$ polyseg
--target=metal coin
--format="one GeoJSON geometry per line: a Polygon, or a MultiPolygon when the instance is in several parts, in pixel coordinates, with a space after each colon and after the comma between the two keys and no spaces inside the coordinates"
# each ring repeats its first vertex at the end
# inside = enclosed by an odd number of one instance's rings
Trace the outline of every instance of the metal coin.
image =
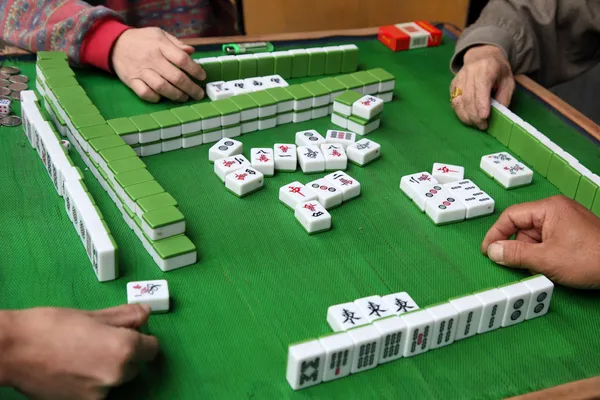
{"type": "Polygon", "coordinates": [[[0,87],[0,95],[9,96],[10,96],[11,92],[11,90],[7,87],[0,87]]]}
{"type": "Polygon", "coordinates": [[[0,72],[0,79],[9,79],[10,75],[0,72]]]}
{"type": "Polygon", "coordinates": [[[28,89],[28,85],[24,83],[17,82],[9,85],[9,89],[10,89],[13,91],[19,91],[26,90],[28,89]]]}
{"type": "Polygon", "coordinates": [[[13,91],[11,94],[12,99],[16,100],[17,101],[21,101],[20,95],[21,91],[13,91]]]}
{"type": "Polygon", "coordinates": [[[27,76],[23,75],[16,75],[8,77],[8,80],[14,83],[26,83],[30,80],[29,79],[27,76]]]}
{"type": "Polygon", "coordinates": [[[0,72],[2,72],[9,75],[16,75],[21,73],[20,69],[16,67],[5,66],[5,67],[0,68],[0,72]]]}
{"type": "Polygon", "coordinates": [[[16,116],[10,116],[0,119],[0,125],[11,127],[17,126],[21,124],[21,118],[16,116]]]}
{"type": "Polygon", "coordinates": [[[8,87],[11,83],[11,82],[5,79],[0,79],[0,87],[8,87]]]}

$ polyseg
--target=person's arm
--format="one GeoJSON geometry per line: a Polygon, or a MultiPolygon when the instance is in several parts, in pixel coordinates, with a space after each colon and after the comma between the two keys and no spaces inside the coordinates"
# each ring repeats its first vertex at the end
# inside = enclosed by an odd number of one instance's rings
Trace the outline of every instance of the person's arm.
{"type": "Polygon", "coordinates": [[[555,282],[571,287],[591,289],[600,287],[600,219],[580,204],[563,196],[555,196],[543,200],[515,205],[506,209],[487,233],[481,245],[481,251],[493,261],[504,266],[527,269],[535,273],[542,273],[555,282]]]}
{"type": "Polygon", "coordinates": [[[151,361],[158,353],[158,343],[157,338],[139,333],[136,329],[147,322],[150,312],[149,306],[125,305],[120,307],[90,312],[70,309],[50,308],[37,308],[15,311],[0,311],[0,386],[10,386],[32,398],[77,399],[97,399],[106,397],[110,389],[133,379],[137,374],[140,363],[151,361]]]}

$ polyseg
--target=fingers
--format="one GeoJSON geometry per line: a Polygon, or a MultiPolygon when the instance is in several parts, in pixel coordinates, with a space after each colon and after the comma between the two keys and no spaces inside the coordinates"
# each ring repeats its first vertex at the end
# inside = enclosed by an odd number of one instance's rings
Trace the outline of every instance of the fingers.
{"type": "Polygon", "coordinates": [[[187,95],[197,100],[203,99],[204,91],[197,85],[183,72],[168,62],[157,62],[157,70],[163,78],[187,95]]]}
{"type": "Polygon", "coordinates": [[[136,343],[136,349],[134,354],[130,362],[148,362],[153,360],[157,356],[159,349],[159,343],[156,337],[143,334],[133,331],[129,331],[131,335],[135,335],[136,343]]]}
{"type": "Polygon", "coordinates": [[[515,89],[515,83],[514,79],[511,74],[510,76],[504,78],[500,81],[495,93],[495,97],[498,102],[507,107],[509,106],[511,99],[515,89]]]}
{"type": "Polygon", "coordinates": [[[155,92],[162,96],[174,101],[180,102],[184,102],[188,100],[188,96],[180,90],[175,87],[170,83],[162,76],[157,72],[151,69],[144,69],[141,73],[141,80],[150,88],[155,92]]]}
{"type": "Polygon", "coordinates": [[[135,329],[141,326],[147,322],[150,315],[150,306],[146,305],[130,304],[91,312],[90,315],[97,320],[110,326],[135,329]]]}
{"type": "Polygon", "coordinates": [[[481,246],[481,252],[486,253],[489,246],[493,243],[499,241],[507,240],[519,230],[530,230],[534,229],[541,232],[545,216],[545,209],[543,201],[537,201],[515,205],[508,208],[502,213],[494,225],[490,229],[485,236],[481,246]]]}
{"type": "Polygon", "coordinates": [[[462,95],[455,97],[452,101],[452,106],[459,119],[465,124],[475,126],[482,130],[487,128],[487,122],[486,120],[489,115],[489,108],[491,88],[491,83],[487,89],[488,84],[483,84],[483,89],[480,88],[482,85],[477,76],[473,76],[465,70],[461,70],[452,82],[451,89],[455,88],[459,88],[463,91],[462,95]],[[483,105],[483,111],[478,111],[478,103],[485,103],[487,100],[487,105],[483,105]],[[487,95],[483,94],[488,89],[487,95]],[[480,113],[485,116],[480,117],[480,113]]]}
{"type": "Polygon", "coordinates": [[[160,100],[160,95],[154,91],[145,83],[140,79],[132,79],[127,85],[141,98],[149,102],[155,103],[160,100]]]}
{"type": "Polygon", "coordinates": [[[176,45],[174,45],[169,39],[169,44],[160,46],[160,50],[164,57],[174,65],[196,79],[201,81],[206,78],[206,74],[199,64],[196,64],[188,54],[176,45]]]}
{"type": "Polygon", "coordinates": [[[517,240],[507,240],[492,243],[487,250],[487,254],[490,259],[498,264],[510,267],[527,269],[537,273],[544,273],[544,267],[549,265],[545,259],[547,253],[544,244],[535,244],[517,240]]]}
{"type": "Polygon", "coordinates": [[[470,74],[465,91],[464,90],[463,99],[464,107],[467,113],[468,117],[470,121],[470,125],[473,125],[482,130],[487,129],[487,124],[485,119],[479,116],[479,112],[477,108],[477,97],[478,87],[482,85],[483,83],[479,77],[472,74],[470,74]]]}

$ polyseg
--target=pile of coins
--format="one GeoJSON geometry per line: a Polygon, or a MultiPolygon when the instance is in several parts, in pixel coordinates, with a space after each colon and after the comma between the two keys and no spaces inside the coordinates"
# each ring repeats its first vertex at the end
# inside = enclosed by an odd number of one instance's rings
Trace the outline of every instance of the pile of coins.
{"type": "MultiPolygon", "coordinates": [[[[27,81],[29,80],[27,76],[20,74],[21,71],[18,68],[9,66],[3,66],[0,61],[0,99],[12,101],[20,101],[20,92],[28,89],[27,81]]],[[[11,127],[21,125],[21,119],[17,116],[5,114],[7,115],[0,114],[0,125],[11,127]]]]}

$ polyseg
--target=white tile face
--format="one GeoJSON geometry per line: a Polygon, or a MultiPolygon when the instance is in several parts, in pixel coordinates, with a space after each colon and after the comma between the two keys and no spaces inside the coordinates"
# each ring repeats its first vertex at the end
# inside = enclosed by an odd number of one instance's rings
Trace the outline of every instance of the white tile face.
{"type": "Polygon", "coordinates": [[[245,94],[252,92],[252,90],[251,89],[247,87],[246,82],[242,79],[237,79],[239,80],[235,80],[227,82],[227,84],[233,92],[234,95],[238,95],[245,94]]]}
{"type": "Polygon", "coordinates": [[[386,93],[392,91],[395,87],[395,79],[392,80],[379,83],[378,93],[386,93]]]}
{"type": "Polygon", "coordinates": [[[426,186],[439,183],[430,173],[426,172],[420,172],[415,174],[407,175],[402,177],[400,183],[400,188],[411,200],[415,197],[416,193],[416,188],[420,186],[426,186]]]}
{"type": "Polygon", "coordinates": [[[466,206],[458,199],[449,193],[446,189],[442,189],[435,198],[433,198],[426,203],[425,212],[436,225],[454,222],[458,222],[464,220],[466,217],[466,206]]]}
{"type": "Polygon", "coordinates": [[[554,284],[549,279],[542,275],[539,275],[522,281],[532,293],[531,299],[526,317],[527,320],[545,315],[549,309],[554,287],[554,284]]]}
{"type": "Polygon", "coordinates": [[[243,167],[250,166],[250,162],[242,155],[231,156],[223,159],[215,160],[214,167],[214,172],[224,183],[226,175],[243,167]]]}
{"type": "Polygon", "coordinates": [[[297,204],[295,208],[295,216],[298,221],[309,234],[313,234],[329,230],[331,227],[331,216],[324,207],[318,201],[314,200],[297,204]]]}
{"type": "Polygon", "coordinates": [[[354,342],[347,333],[344,332],[340,333],[334,334],[318,339],[325,352],[324,370],[323,377],[323,382],[325,382],[341,378],[349,375],[351,371],[351,367],[354,351],[354,342]]]}
{"type": "Polygon", "coordinates": [[[382,297],[383,300],[391,310],[392,313],[396,315],[401,315],[408,312],[414,311],[419,309],[419,306],[417,304],[407,292],[401,292],[393,294],[387,295],[382,297]]]}
{"type": "Polygon", "coordinates": [[[315,130],[308,130],[296,132],[295,141],[297,146],[302,146],[319,145],[325,143],[325,139],[320,133],[315,130]]]}
{"type": "Polygon", "coordinates": [[[343,129],[347,129],[348,123],[348,119],[340,116],[338,114],[334,113],[332,113],[331,116],[331,122],[336,125],[342,128],[343,129]]]}
{"type": "Polygon", "coordinates": [[[502,165],[506,163],[511,163],[516,162],[516,159],[510,154],[506,152],[502,152],[482,156],[480,163],[480,168],[489,176],[493,178],[495,174],[497,169],[502,165]]]}
{"type": "Polygon", "coordinates": [[[258,109],[258,117],[262,119],[267,117],[274,116],[277,112],[277,106],[278,105],[274,104],[273,105],[260,107],[258,109]]]}
{"type": "Polygon", "coordinates": [[[380,114],[383,110],[384,104],[383,100],[374,96],[370,95],[366,95],[352,104],[352,114],[357,116],[368,120],[380,114]]]}
{"type": "Polygon", "coordinates": [[[311,112],[311,119],[316,119],[326,117],[329,113],[329,108],[328,106],[324,106],[324,107],[317,108],[313,108],[311,112]]]}
{"type": "Polygon", "coordinates": [[[243,197],[252,193],[260,189],[264,186],[264,175],[259,171],[251,167],[244,167],[228,174],[225,179],[225,184],[226,188],[239,197],[243,197]]]}
{"type": "Polygon", "coordinates": [[[334,100],[333,105],[333,111],[345,116],[351,116],[352,114],[352,106],[346,105],[334,100]]]}
{"type": "Polygon", "coordinates": [[[349,330],[348,333],[354,343],[355,350],[352,362],[351,372],[352,374],[374,368],[378,365],[381,343],[381,335],[378,329],[371,325],[367,325],[349,330]]]}
{"type": "Polygon", "coordinates": [[[281,186],[279,193],[279,200],[293,210],[295,210],[296,205],[306,202],[311,201],[318,201],[317,194],[312,190],[301,183],[297,181],[281,186]]]}
{"type": "Polygon", "coordinates": [[[392,361],[401,358],[403,354],[403,350],[406,344],[407,334],[407,327],[403,320],[397,316],[393,316],[376,320],[372,324],[380,333],[382,340],[378,363],[380,364],[392,361]]]}
{"type": "Polygon", "coordinates": [[[251,163],[252,167],[261,172],[266,176],[274,176],[275,166],[273,149],[269,148],[252,148],[250,152],[251,158],[251,163]]]}
{"type": "Polygon", "coordinates": [[[459,311],[458,321],[455,340],[458,340],[474,336],[477,332],[481,319],[483,308],[483,303],[473,295],[469,295],[456,299],[450,300],[450,303],[459,311]]]}
{"type": "Polygon", "coordinates": [[[269,129],[273,128],[277,126],[277,118],[278,117],[274,116],[270,118],[260,119],[258,121],[258,130],[262,130],[269,129]]]}
{"type": "Polygon", "coordinates": [[[277,115],[277,125],[281,125],[291,123],[293,122],[293,118],[294,114],[293,112],[288,112],[286,113],[277,115]]]}
{"type": "Polygon", "coordinates": [[[158,154],[160,154],[162,150],[162,144],[160,142],[156,143],[147,145],[142,145],[141,148],[141,155],[145,157],[146,156],[150,156],[158,154]]]}
{"type": "Polygon", "coordinates": [[[432,176],[438,180],[438,182],[443,184],[453,182],[460,181],[464,179],[464,167],[441,163],[433,163],[432,176]]]}
{"type": "Polygon", "coordinates": [[[312,106],[314,108],[318,108],[326,106],[328,106],[330,102],[330,96],[328,93],[328,95],[313,97],[312,106]]]}
{"type": "Polygon", "coordinates": [[[303,172],[306,173],[321,172],[325,171],[325,159],[319,147],[317,146],[299,146],[297,148],[298,162],[303,172]]]}
{"type": "Polygon", "coordinates": [[[287,172],[296,171],[297,167],[297,150],[296,145],[290,144],[276,143],[274,146],[274,152],[275,170],[280,171],[285,171],[287,172]]]}
{"type": "Polygon", "coordinates": [[[330,306],[327,313],[327,321],[334,332],[346,331],[349,329],[359,326],[365,325],[369,323],[367,318],[362,313],[356,304],[352,302],[330,306]]]}
{"type": "Polygon", "coordinates": [[[338,170],[345,170],[347,167],[348,158],[344,149],[342,145],[338,144],[330,143],[321,144],[321,150],[325,158],[325,167],[327,171],[338,170]]]}
{"type": "Polygon", "coordinates": [[[241,122],[241,112],[237,112],[227,115],[222,115],[221,118],[221,126],[224,126],[222,127],[238,124],[241,122]]]}
{"type": "Polygon", "coordinates": [[[270,76],[266,76],[263,78],[269,82],[270,87],[285,87],[289,86],[289,85],[285,79],[284,79],[279,75],[268,75],[270,76]]]}
{"type": "Polygon", "coordinates": [[[199,135],[195,135],[182,138],[182,147],[185,148],[189,148],[197,146],[203,144],[203,136],[204,135],[200,134],[199,135]]]}
{"type": "Polygon", "coordinates": [[[393,99],[393,91],[388,91],[390,92],[381,93],[383,92],[378,93],[377,96],[378,97],[384,101],[384,103],[391,102],[393,99]]]}
{"type": "Polygon", "coordinates": [[[395,315],[392,310],[383,300],[381,296],[376,296],[376,295],[355,300],[354,302],[358,307],[363,314],[367,318],[368,322],[372,322],[378,319],[387,317],[395,315]]]}
{"type": "Polygon", "coordinates": [[[381,155],[381,146],[377,143],[368,139],[364,138],[346,148],[348,160],[360,166],[364,166],[379,158],[381,155]]]}
{"type": "Polygon", "coordinates": [[[155,280],[151,281],[127,282],[127,294],[128,304],[146,304],[150,306],[152,312],[165,312],[169,310],[169,290],[167,280],[155,280]]]}
{"type": "Polygon", "coordinates": [[[306,187],[313,191],[317,195],[317,199],[325,209],[330,209],[338,206],[342,204],[343,198],[343,194],[340,188],[332,184],[328,181],[322,178],[306,184],[306,187]]]}
{"type": "Polygon", "coordinates": [[[427,311],[430,313],[434,320],[434,324],[433,333],[431,337],[431,342],[430,349],[433,349],[449,345],[454,342],[458,323],[459,313],[457,309],[449,303],[445,303],[427,308],[427,311]]]}
{"type": "Polygon", "coordinates": [[[217,81],[219,82],[206,83],[206,93],[209,98],[214,101],[216,100],[225,99],[230,97],[234,95],[234,92],[228,84],[223,81],[217,81]]]}
{"type": "Polygon", "coordinates": [[[203,135],[203,142],[204,144],[213,143],[219,141],[223,136],[223,131],[224,130],[220,129],[219,130],[215,130],[211,132],[205,133],[203,135]]]}
{"type": "Polygon", "coordinates": [[[517,162],[509,164],[504,164],[497,172],[494,176],[494,179],[504,187],[507,188],[512,188],[527,185],[531,183],[533,178],[533,171],[522,163],[517,162]]]}
{"type": "Polygon", "coordinates": [[[253,120],[255,121],[251,121],[243,122],[242,125],[242,134],[244,134],[256,131],[258,130],[258,120],[253,120]]]}
{"type": "Polygon", "coordinates": [[[476,218],[481,216],[493,214],[495,207],[495,202],[493,198],[486,193],[480,190],[478,190],[466,196],[458,196],[461,202],[465,205],[466,209],[466,219],[476,218]]]}
{"type": "Polygon", "coordinates": [[[312,114],[312,110],[308,109],[310,110],[297,112],[295,110],[292,115],[292,119],[294,123],[298,123],[303,122],[310,120],[311,120],[312,114]]]}
{"type": "Polygon", "coordinates": [[[356,134],[352,132],[341,131],[333,130],[328,130],[325,137],[326,143],[334,143],[342,145],[346,150],[348,146],[355,144],[356,140],[356,134]]]}
{"type": "Polygon", "coordinates": [[[507,298],[499,289],[493,289],[474,294],[483,304],[482,315],[478,330],[479,334],[488,332],[497,329],[501,326],[507,304],[507,298]]]}
{"type": "Polygon", "coordinates": [[[177,137],[182,135],[181,125],[171,127],[167,128],[161,128],[161,139],[164,140],[177,137]]]}
{"type": "Polygon", "coordinates": [[[297,390],[312,386],[321,383],[323,376],[323,372],[325,364],[325,352],[318,340],[310,341],[290,346],[288,350],[288,357],[286,374],[286,378],[292,389],[297,390]]]}
{"type": "Polygon", "coordinates": [[[432,184],[434,185],[421,186],[415,187],[415,195],[413,199],[416,206],[423,212],[425,211],[426,203],[431,200],[445,193],[442,189],[442,185],[438,184],[432,184]]]}
{"type": "Polygon", "coordinates": [[[253,107],[255,108],[245,109],[247,110],[242,110],[240,114],[240,118],[241,122],[250,121],[254,120],[258,118],[258,107],[253,107]]]}
{"type": "Polygon", "coordinates": [[[360,135],[366,135],[379,128],[381,120],[382,119],[378,118],[371,122],[366,125],[362,125],[355,122],[349,119],[347,129],[360,135]]]}
{"type": "Polygon", "coordinates": [[[466,196],[473,192],[480,190],[478,186],[469,179],[464,179],[459,181],[448,183],[442,185],[444,189],[448,190],[452,194],[459,196],[466,196]]]}
{"type": "Polygon", "coordinates": [[[256,91],[261,91],[266,89],[270,87],[269,82],[260,77],[256,77],[254,78],[250,78],[244,79],[244,82],[246,86],[246,88],[253,92],[256,91]]]}
{"type": "Polygon", "coordinates": [[[303,111],[310,110],[312,107],[313,97],[305,99],[299,100],[294,100],[293,103],[293,110],[298,112],[303,111]]]}
{"type": "Polygon", "coordinates": [[[360,194],[360,182],[350,176],[342,171],[337,171],[332,173],[325,176],[324,179],[332,183],[341,189],[343,193],[343,202],[348,201],[359,196],[360,194]]]}
{"type": "Polygon", "coordinates": [[[177,138],[179,139],[172,139],[164,141],[162,141],[162,147],[161,151],[163,152],[167,152],[176,150],[181,148],[182,146],[182,138],[177,138]]]}
{"type": "Polygon", "coordinates": [[[277,112],[278,114],[287,113],[293,111],[293,102],[294,101],[291,100],[287,101],[279,102],[277,105],[277,112]]]}
{"type": "Polygon", "coordinates": [[[425,310],[421,310],[403,315],[400,317],[407,326],[407,337],[403,353],[403,357],[409,357],[423,353],[429,350],[432,338],[434,321],[431,315],[425,310]]]}
{"type": "Polygon", "coordinates": [[[502,327],[510,326],[525,321],[527,311],[528,310],[531,298],[531,292],[525,284],[521,282],[516,283],[498,288],[507,298],[507,305],[502,322],[502,327]]]}
{"type": "Polygon", "coordinates": [[[241,135],[241,123],[240,125],[232,126],[227,128],[223,128],[222,132],[222,136],[225,138],[230,138],[237,137],[241,135]]]}
{"type": "Polygon", "coordinates": [[[243,150],[243,143],[231,138],[223,138],[214,145],[209,149],[209,161],[213,162],[216,160],[226,158],[234,155],[241,154],[243,150]]]}

